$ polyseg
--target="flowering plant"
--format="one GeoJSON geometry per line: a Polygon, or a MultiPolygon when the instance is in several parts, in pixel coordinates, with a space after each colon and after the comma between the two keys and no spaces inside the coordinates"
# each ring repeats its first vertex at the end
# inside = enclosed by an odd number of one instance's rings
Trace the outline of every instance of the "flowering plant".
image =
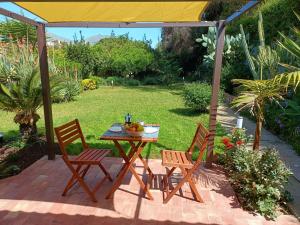
{"type": "Polygon", "coordinates": [[[252,138],[252,136],[248,136],[246,133],[246,130],[243,128],[234,128],[231,133],[226,136],[222,138],[222,141],[225,146],[227,150],[230,149],[235,148],[233,147],[238,148],[246,146],[246,145],[252,138]]]}

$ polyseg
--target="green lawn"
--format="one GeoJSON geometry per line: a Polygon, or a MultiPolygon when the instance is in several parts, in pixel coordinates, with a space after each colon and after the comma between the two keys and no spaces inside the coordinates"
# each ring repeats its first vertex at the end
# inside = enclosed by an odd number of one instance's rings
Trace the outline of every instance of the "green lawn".
{"type": "MultiPolygon", "coordinates": [[[[54,126],[60,125],[73,119],[78,118],[87,141],[92,147],[109,147],[115,149],[111,142],[98,141],[98,137],[115,122],[123,122],[125,114],[129,113],[133,115],[133,120],[142,120],[148,123],[157,123],[161,125],[158,143],[148,144],[143,154],[154,158],[159,156],[160,149],[171,149],[186,150],[192,140],[196,127],[196,122],[201,122],[207,126],[208,124],[208,114],[198,114],[185,107],[181,97],[181,88],[169,89],[158,87],[146,87],[101,87],[96,90],[83,92],[76,101],[60,104],[53,104],[53,110],[54,126]]],[[[14,114],[0,111],[0,116],[1,120],[0,127],[0,131],[5,133],[6,137],[12,136],[17,133],[18,127],[13,121],[14,114]]],[[[69,151],[73,154],[78,154],[80,150],[79,144],[75,144],[69,151]]],[[[220,140],[220,136],[224,135],[223,129],[218,125],[217,147],[220,140]]],[[[41,132],[43,132],[44,122],[42,118],[38,123],[41,132]]],[[[39,112],[43,119],[42,108],[39,112]]]]}

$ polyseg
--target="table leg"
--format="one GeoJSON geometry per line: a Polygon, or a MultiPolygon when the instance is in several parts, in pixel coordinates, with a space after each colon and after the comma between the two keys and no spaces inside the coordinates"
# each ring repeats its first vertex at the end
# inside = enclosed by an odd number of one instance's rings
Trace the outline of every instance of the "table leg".
{"type": "MultiPolygon", "coordinates": [[[[136,147],[134,146],[134,148],[131,144],[131,148],[130,151],[128,155],[128,158],[131,159],[134,154],[135,150],[136,147]]],[[[119,171],[117,175],[117,177],[120,175],[121,171],[125,168],[126,164],[125,162],[119,171]]],[[[140,146],[142,142],[139,142],[136,146],[139,147],[140,146]]],[[[123,155],[122,158],[124,158],[123,155]]]]}
{"type": "Polygon", "coordinates": [[[107,199],[112,197],[113,193],[118,189],[125,175],[126,175],[129,169],[131,172],[135,177],[139,183],[141,187],[150,199],[153,200],[153,198],[147,187],[140,178],[137,173],[134,169],[132,165],[137,158],[138,158],[146,144],[145,142],[143,143],[140,142],[139,144],[132,146],[132,149],[129,155],[131,158],[128,157],[125,152],[121,145],[120,145],[118,141],[114,140],[115,145],[118,149],[120,151],[120,155],[122,156],[125,161],[124,165],[121,170],[112,188],[106,197],[107,199]]]}
{"type": "MultiPolygon", "coordinates": [[[[153,177],[153,173],[149,167],[147,163],[143,158],[141,154],[138,155],[138,156],[140,160],[141,160],[143,164],[145,169],[148,171],[150,176],[153,177]]],[[[131,141],[129,141],[130,144],[132,148],[135,148],[135,146],[133,142],[131,141]]],[[[137,146],[136,148],[138,148],[137,146]]]]}

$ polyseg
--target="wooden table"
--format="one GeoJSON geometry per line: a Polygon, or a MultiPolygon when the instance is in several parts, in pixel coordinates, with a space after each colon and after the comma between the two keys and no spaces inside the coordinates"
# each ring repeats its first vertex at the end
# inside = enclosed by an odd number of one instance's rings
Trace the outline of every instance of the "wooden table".
{"type": "MultiPolygon", "coordinates": [[[[124,159],[125,163],[121,168],[113,185],[106,197],[107,199],[112,197],[113,193],[118,189],[122,182],[126,174],[130,171],[138,181],[142,190],[143,190],[150,200],[154,200],[149,190],[149,185],[145,184],[133,167],[133,163],[139,158],[142,162],[144,167],[148,172],[148,183],[150,183],[154,176],[146,161],[142,157],[141,153],[146,145],[148,143],[157,142],[159,133],[160,126],[157,124],[147,124],[143,127],[156,127],[158,132],[152,133],[144,133],[144,135],[140,137],[134,137],[130,136],[126,133],[124,131],[120,132],[113,132],[108,129],[100,138],[102,140],[112,140],[119,152],[121,157],[124,159]],[[119,142],[124,141],[129,143],[131,147],[130,152],[126,156],[126,152],[119,142]]],[[[118,124],[114,124],[111,126],[118,126],[118,124]]]]}

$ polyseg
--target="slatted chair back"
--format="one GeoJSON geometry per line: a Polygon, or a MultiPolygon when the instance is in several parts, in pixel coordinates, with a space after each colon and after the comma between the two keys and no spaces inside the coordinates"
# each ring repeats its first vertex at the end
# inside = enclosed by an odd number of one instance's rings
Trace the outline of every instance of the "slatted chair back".
{"type": "Polygon", "coordinates": [[[199,150],[199,153],[195,163],[196,164],[198,165],[201,161],[205,152],[207,146],[209,134],[209,131],[200,123],[199,123],[192,142],[187,152],[191,155],[192,155],[196,146],[199,150]]]}
{"type": "Polygon", "coordinates": [[[68,156],[67,151],[66,152],[66,147],[73,142],[78,139],[81,139],[82,145],[84,150],[88,148],[88,146],[85,141],[80,125],[78,119],[76,119],[72,121],[58,127],[54,128],[59,145],[61,151],[65,159],[66,158],[67,160],[68,156]]]}

